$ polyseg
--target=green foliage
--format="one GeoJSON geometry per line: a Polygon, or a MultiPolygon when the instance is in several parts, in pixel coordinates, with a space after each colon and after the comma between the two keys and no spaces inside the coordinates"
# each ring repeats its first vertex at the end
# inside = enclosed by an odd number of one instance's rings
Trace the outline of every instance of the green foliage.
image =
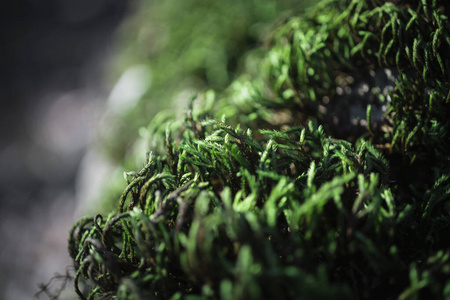
{"type": "Polygon", "coordinates": [[[115,129],[103,135],[104,142],[112,157],[122,160],[137,136],[138,128],[147,124],[149,119],[162,109],[172,108],[182,112],[185,107],[182,95],[195,93],[207,87],[222,90],[228,86],[242,67],[242,61],[246,52],[261,45],[272,23],[282,14],[290,14],[289,11],[297,11],[306,6],[309,0],[250,0],[246,1],[234,0],[223,1],[203,0],[186,0],[182,1],[172,0],[159,1],[139,0],[135,6],[135,14],[127,21],[120,34],[122,42],[120,52],[112,68],[113,78],[131,68],[138,66],[145,68],[150,74],[149,87],[140,98],[136,106],[123,110],[121,116],[113,116],[110,126],[115,129]]]}
{"type": "Polygon", "coordinates": [[[438,1],[401,1],[325,0],[305,14],[280,22],[269,40],[269,50],[247,56],[246,72],[223,93],[206,92],[192,99],[184,118],[174,119],[163,112],[139,132],[153,147],[141,171],[124,173],[127,185],[118,201],[118,211],[107,216],[86,217],[77,222],[70,233],[69,250],[76,268],[75,289],[81,299],[359,299],[445,299],[450,297],[450,245],[447,232],[450,228],[449,115],[449,22],[438,1]],[[377,71],[382,68],[394,77],[393,86],[364,86],[378,80],[377,71]],[[355,113],[353,122],[341,111],[356,112],[361,106],[362,116],[355,113]]]}
{"type": "MultiPolygon", "coordinates": [[[[245,58],[248,52],[262,52],[257,50],[263,43],[274,22],[282,15],[290,15],[306,7],[311,0],[253,0],[249,1],[231,0],[221,2],[210,0],[172,0],[159,1],[139,0],[135,2],[134,12],[121,29],[120,35],[119,53],[110,68],[111,80],[116,81],[120,76],[139,69],[140,77],[131,79],[141,82],[141,86],[145,87],[133,102],[114,112],[109,111],[104,118],[97,141],[99,150],[119,169],[135,169],[140,166],[145,154],[145,143],[138,143],[140,136],[147,137],[146,132],[138,130],[147,124],[161,109],[171,109],[171,115],[181,116],[186,108],[189,96],[206,88],[213,88],[217,91],[222,91],[230,84],[245,66],[245,58]]],[[[121,186],[117,184],[122,178],[120,171],[112,173],[102,198],[102,211],[108,211],[115,203],[111,204],[114,195],[120,195],[121,186]]]]}

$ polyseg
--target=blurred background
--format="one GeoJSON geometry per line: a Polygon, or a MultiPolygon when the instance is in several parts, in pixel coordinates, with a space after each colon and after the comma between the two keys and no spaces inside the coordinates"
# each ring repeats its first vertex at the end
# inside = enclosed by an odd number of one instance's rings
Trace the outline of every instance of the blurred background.
{"type": "MultiPolygon", "coordinates": [[[[248,56],[258,57],[258,50],[265,46],[275,24],[305,8],[309,0],[231,0],[225,1],[203,0],[168,0],[162,1],[140,0],[4,0],[0,5],[0,215],[0,299],[31,299],[39,291],[38,284],[47,283],[55,273],[64,274],[71,262],[67,250],[68,232],[75,221],[83,215],[107,214],[117,208],[117,200],[125,186],[123,171],[139,170],[142,166],[149,144],[142,132],[159,111],[166,109],[172,114],[183,111],[192,95],[211,87],[221,93],[244,70],[248,56]]],[[[68,281],[68,289],[59,299],[73,299],[72,283],[68,281]]],[[[56,289],[63,282],[54,282],[50,289],[56,289]]],[[[45,293],[40,293],[39,299],[48,299],[45,293]]]]}
{"type": "Polygon", "coordinates": [[[0,5],[0,167],[0,299],[32,299],[38,290],[38,283],[47,283],[55,272],[64,273],[70,262],[67,252],[67,238],[68,232],[76,217],[75,184],[80,162],[88,146],[92,141],[110,85],[105,74],[106,67],[116,51],[116,31],[130,9],[131,1],[119,0],[10,0],[4,0],[0,5]]]}

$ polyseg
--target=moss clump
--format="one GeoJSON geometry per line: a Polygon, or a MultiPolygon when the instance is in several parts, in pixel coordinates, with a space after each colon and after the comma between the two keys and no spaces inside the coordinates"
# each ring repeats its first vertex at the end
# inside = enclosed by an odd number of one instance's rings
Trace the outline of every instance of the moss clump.
{"type": "Polygon", "coordinates": [[[107,212],[117,205],[114,199],[121,194],[123,181],[122,170],[133,170],[139,168],[145,158],[146,146],[139,138],[139,128],[146,126],[156,113],[164,109],[171,109],[180,115],[184,112],[187,102],[185,98],[211,87],[217,92],[223,91],[242,71],[247,53],[262,46],[275,21],[282,16],[292,15],[306,7],[311,0],[250,0],[246,1],[232,0],[221,2],[210,0],[185,0],[181,3],[177,0],[154,1],[138,0],[134,9],[135,13],[123,24],[120,34],[120,45],[119,52],[110,67],[110,77],[115,80],[122,74],[118,84],[131,81],[135,86],[131,96],[121,97],[122,93],[114,93],[115,87],[108,102],[108,109],[100,125],[96,148],[114,169],[104,187],[100,187],[101,196],[95,199],[85,199],[86,203],[96,202],[93,208],[84,204],[84,211],[91,213],[100,212],[107,212]],[[123,104],[123,99],[129,99],[129,104],[123,104]]]}
{"type": "Polygon", "coordinates": [[[340,299],[413,299],[422,298],[445,299],[450,297],[450,245],[446,234],[450,228],[450,180],[448,148],[450,139],[449,22],[439,1],[348,1],[326,0],[305,14],[283,22],[268,41],[269,49],[263,54],[248,56],[247,71],[219,96],[210,91],[195,97],[183,120],[159,117],[140,133],[155,144],[141,171],[126,173],[127,186],[118,202],[118,211],[107,216],[86,217],[77,222],[70,233],[69,248],[76,269],[75,290],[81,298],[134,299],[340,299]]]}
{"type": "MultiPolygon", "coordinates": [[[[219,91],[227,87],[242,68],[242,61],[247,51],[261,45],[273,22],[282,14],[291,14],[305,6],[311,0],[250,0],[246,1],[232,0],[221,2],[206,0],[186,0],[181,2],[176,0],[156,1],[137,0],[134,15],[125,22],[122,31],[120,52],[111,68],[112,77],[117,77],[117,73],[132,69],[145,70],[149,78],[147,88],[143,90],[135,106],[127,109],[120,108],[120,116],[114,115],[108,129],[103,136],[103,148],[108,150],[111,157],[122,160],[128,149],[138,136],[138,129],[148,124],[148,120],[162,109],[173,108],[177,109],[180,105],[177,100],[187,93],[192,94],[209,87],[219,91]]],[[[133,161],[132,167],[136,167],[133,161]]],[[[132,164],[126,164],[128,168],[132,164]]]]}

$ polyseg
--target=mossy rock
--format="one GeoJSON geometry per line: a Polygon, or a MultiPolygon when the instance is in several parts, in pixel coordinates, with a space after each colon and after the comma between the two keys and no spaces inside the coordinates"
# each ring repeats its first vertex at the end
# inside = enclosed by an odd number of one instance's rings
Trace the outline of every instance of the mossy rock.
{"type": "Polygon", "coordinates": [[[107,216],[85,217],[77,222],[70,233],[69,248],[76,270],[75,289],[80,298],[103,299],[441,299],[450,299],[450,244],[447,233],[450,228],[450,174],[448,150],[450,141],[449,24],[442,1],[361,1],[326,0],[300,16],[283,20],[267,40],[267,49],[247,56],[247,70],[222,93],[206,92],[193,98],[183,120],[161,115],[140,132],[154,145],[141,171],[125,173],[127,185],[118,202],[118,210],[107,216]]]}

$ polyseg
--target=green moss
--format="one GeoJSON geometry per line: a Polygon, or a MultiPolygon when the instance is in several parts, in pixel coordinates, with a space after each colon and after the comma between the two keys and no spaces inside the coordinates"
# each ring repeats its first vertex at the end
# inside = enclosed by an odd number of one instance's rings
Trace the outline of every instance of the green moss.
{"type": "Polygon", "coordinates": [[[304,8],[310,1],[300,0],[253,0],[247,1],[231,0],[224,2],[208,0],[188,0],[180,2],[175,0],[159,1],[140,0],[136,2],[135,12],[122,28],[121,36],[120,52],[111,68],[112,79],[117,79],[118,75],[130,68],[137,66],[144,67],[150,72],[150,86],[140,98],[136,106],[122,112],[122,116],[114,116],[111,126],[116,128],[103,136],[103,144],[107,145],[106,149],[110,149],[110,155],[121,162],[136,138],[138,129],[143,126],[160,110],[169,108],[180,111],[185,108],[185,101],[176,101],[187,93],[192,94],[207,88],[223,91],[242,69],[242,61],[247,51],[261,46],[272,24],[282,14],[289,15],[304,8]]]}
{"type": "Polygon", "coordinates": [[[450,228],[449,123],[449,23],[439,1],[346,1],[326,0],[304,14],[280,22],[268,41],[269,49],[252,53],[246,57],[246,71],[223,92],[205,92],[193,98],[184,118],[175,119],[162,114],[139,132],[153,147],[141,171],[126,173],[127,186],[117,202],[118,210],[107,217],[84,218],[75,224],[70,234],[69,249],[76,270],[75,289],[80,298],[134,299],[340,299],[415,299],[422,298],[445,299],[450,297],[450,246],[446,234],[450,228]]]}
{"type": "MultiPolygon", "coordinates": [[[[134,12],[122,27],[119,33],[119,52],[110,68],[110,81],[116,81],[122,75],[137,69],[150,78],[148,84],[141,83],[146,87],[133,105],[121,107],[114,112],[109,111],[104,118],[97,140],[99,150],[114,165],[126,170],[136,169],[142,164],[146,150],[146,132],[141,130],[159,112],[164,109],[170,110],[172,115],[183,115],[190,96],[207,88],[213,88],[219,92],[226,88],[244,69],[246,54],[258,50],[263,44],[274,23],[281,15],[288,16],[304,9],[310,1],[300,0],[287,0],[277,1],[269,0],[247,1],[230,0],[223,3],[209,0],[165,1],[150,1],[142,0],[136,2],[134,12]]],[[[115,205],[113,193],[118,197],[122,187],[115,184],[123,178],[120,172],[114,172],[104,188],[107,192],[100,199],[105,209],[115,205]]]]}

